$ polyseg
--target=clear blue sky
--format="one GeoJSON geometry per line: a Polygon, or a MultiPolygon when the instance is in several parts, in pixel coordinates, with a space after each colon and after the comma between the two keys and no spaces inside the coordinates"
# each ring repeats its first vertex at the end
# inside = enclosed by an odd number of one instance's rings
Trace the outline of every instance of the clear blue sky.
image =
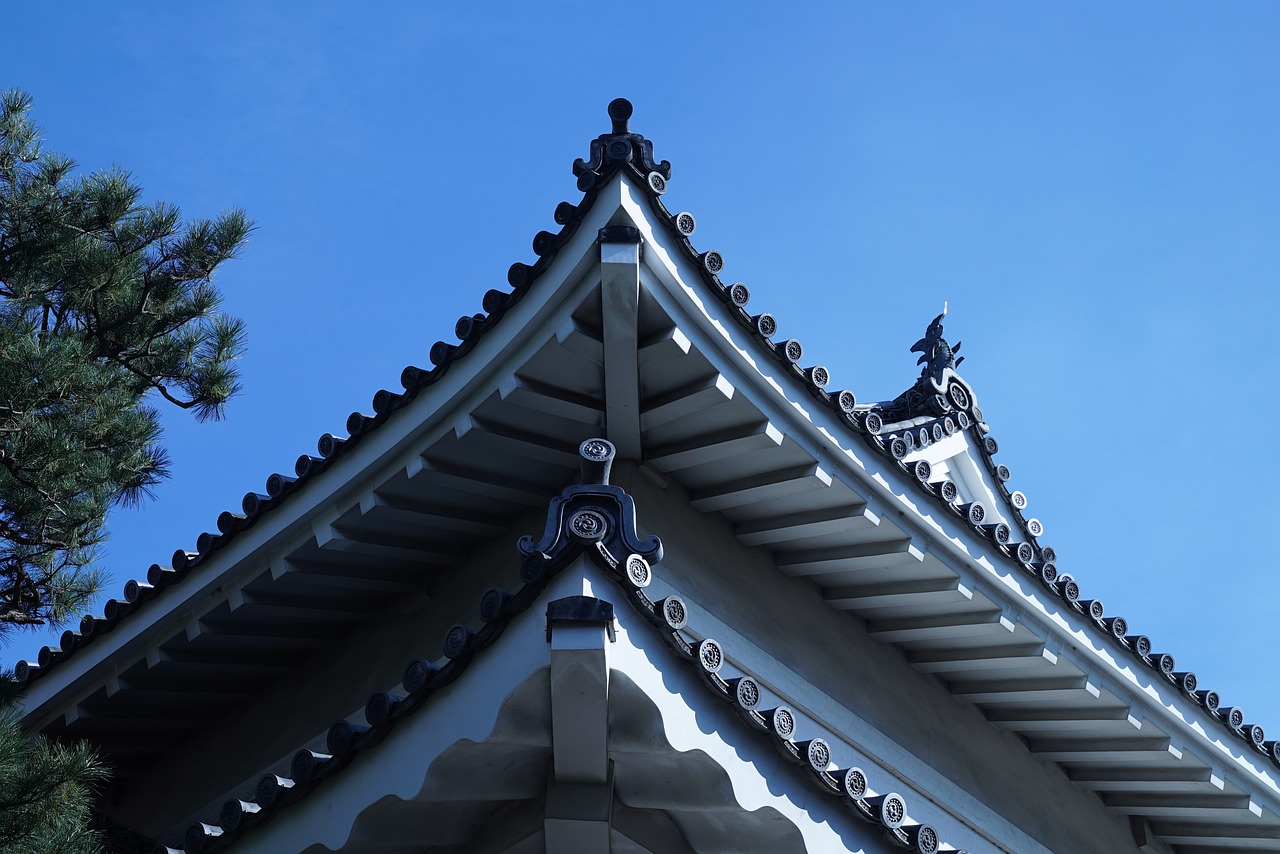
{"type": "MultiPolygon", "coordinates": [[[[635,102],[633,124],[674,167],[668,203],[698,216],[697,247],[718,249],[761,306],[863,400],[892,398],[916,377],[910,346],[948,299],[947,337],[964,340],[965,366],[1014,480],[1080,586],[1259,723],[1280,736],[1280,692],[1274,678],[1280,495],[1272,471],[1280,419],[1277,389],[1280,235],[1280,7],[1272,3],[1100,3],[578,4],[390,4],[201,4],[26,3],[5,9],[0,84],[30,90],[49,145],[94,168],[116,163],[131,169],[149,193],[198,216],[242,206],[259,225],[248,252],[220,274],[227,309],[247,320],[252,348],[243,362],[245,391],[220,424],[195,425],[183,412],[165,416],[174,477],[142,511],[117,511],[107,557],[112,593],[195,537],[330,431],[425,355],[517,260],[532,261],[530,241],[562,199],[578,199],[569,165],[607,125],[605,104],[620,95],[635,102]]],[[[18,634],[0,654],[6,662],[33,655],[45,638],[18,634]]]]}

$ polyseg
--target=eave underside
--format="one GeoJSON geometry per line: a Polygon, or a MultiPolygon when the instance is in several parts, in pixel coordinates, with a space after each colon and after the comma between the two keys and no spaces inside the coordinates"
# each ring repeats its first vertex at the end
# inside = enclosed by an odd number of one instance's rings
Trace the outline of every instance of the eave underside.
{"type": "Polygon", "coordinates": [[[817,587],[828,607],[863,620],[872,638],[901,647],[916,670],[940,679],[958,700],[980,707],[992,725],[1021,737],[1032,754],[1059,765],[1079,788],[1095,793],[1113,812],[1146,821],[1160,838],[1184,852],[1275,850],[1280,831],[1273,775],[1197,718],[1197,707],[1116,656],[1086,628],[1083,616],[1064,609],[986,549],[960,521],[908,489],[897,471],[873,478],[857,474],[868,458],[815,406],[790,402],[751,349],[697,314],[714,312],[686,281],[681,262],[625,198],[614,219],[630,219],[647,232],[628,361],[637,372],[634,411],[610,401],[609,366],[619,343],[617,307],[600,299],[598,262],[574,267],[576,279],[560,289],[575,307],[530,333],[513,372],[476,377],[454,422],[436,424],[390,466],[310,513],[303,526],[272,543],[273,556],[252,558],[247,571],[159,637],[137,643],[41,728],[55,738],[86,738],[101,745],[125,781],[146,775],[159,759],[232,714],[287,674],[369,631],[395,603],[430,602],[440,580],[575,477],[578,443],[599,434],[638,436],[643,472],[655,482],[672,482],[700,512],[723,514],[741,544],[769,550],[778,571],[817,587]]]}

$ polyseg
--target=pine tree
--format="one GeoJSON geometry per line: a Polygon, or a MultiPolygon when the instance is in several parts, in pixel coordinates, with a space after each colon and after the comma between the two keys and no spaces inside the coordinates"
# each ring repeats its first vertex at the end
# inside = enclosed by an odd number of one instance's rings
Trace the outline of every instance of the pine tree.
{"type": "Polygon", "coordinates": [[[19,714],[16,708],[0,700],[0,854],[92,854],[101,850],[101,834],[90,828],[94,788],[106,778],[106,768],[85,744],[67,745],[28,739],[19,726],[19,714]]]}
{"type": "Polygon", "coordinates": [[[81,176],[70,158],[42,151],[40,130],[29,118],[31,98],[12,89],[0,95],[0,635],[20,625],[57,624],[90,605],[104,579],[94,560],[111,506],[138,501],[168,473],[157,412],[149,402],[158,399],[192,411],[197,419],[221,418],[225,402],[239,390],[235,360],[243,351],[243,323],[218,311],[221,295],[211,282],[215,269],[240,251],[251,228],[242,211],[231,211],[213,219],[183,223],[177,208],[163,203],[142,204],[140,187],[119,167],[81,176]]]}

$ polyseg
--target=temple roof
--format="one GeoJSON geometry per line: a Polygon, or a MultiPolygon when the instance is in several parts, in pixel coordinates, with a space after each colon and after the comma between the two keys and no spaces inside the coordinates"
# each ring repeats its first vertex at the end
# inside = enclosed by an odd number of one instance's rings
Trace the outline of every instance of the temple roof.
{"type": "MultiPolygon", "coordinates": [[[[911,536],[862,541],[831,539],[852,510],[870,526],[889,515],[855,492],[828,507],[797,504],[786,525],[769,526],[739,510],[760,496],[788,496],[818,484],[832,484],[831,473],[769,432],[772,426],[750,427],[745,408],[725,427],[644,447],[640,458],[661,474],[681,473],[757,446],[778,447],[778,466],[735,481],[720,472],[690,477],[690,494],[699,510],[726,512],[744,544],[774,548],[783,573],[815,579],[831,607],[862,614],[877,639],[902,645],[920,671],[957,679],[956,696],[983,706],[994,723],[1038,740],[1037,756],[1094,767],[1077,744],[1051,738],[1037,703],[1099,691],[1089,679],[1059,681],[1044,645],[1053,637],[1086,633],[1093,654],[1125,673],[1123,695],[1109,695],[1107,714],[1138,701],[1170,709],[1169,718],[1231,754],[1267,762],[1247,774],[1276,776],[1280,744],[1176,664],[1171,654],[1152,651],[1150,641],[1082,593],[1077,578],[1060,572],[1039,520],[1025,516],[1026,497],[1010,487],[1011,471],[995,459],[999,449],[973,390],[958,373],[960,359],[945,337],[942,312],[909,351],[920,353],[921,375],[892,402],[860,402],[850,390],[828,390],[830,372],[809,358],[798,339],[778,339],[776,318],[753,307],[747,285],[720,279],[726,263],[718,252],[694,247],[695,217],[665,206],[671,164],[654,159],[652,143],[629,129],[631,105],[620,99],[609,105],[612,130],[590,142],[590,158],[572,164],[583,199],[556,207],[557,232],[539,232],[532,241],[536,261],[511,265],[508,290],[489,290],[482,299],[483,312],[458,319],[453,342],[438,341],[429,349],[430,367],[408,366],[401,374],[402,391],[378,390],[370,414],[352,413],[345,436],[321,435],[316,454],[300,455],[293,474],[277,473],[217,520],[217,531],[201,533],[193,551],[178,550],[168,566],[154,565],[95,615],[18,669],[18,678],[33,686],[72,663],[109,633],[171,607],[165,601],[208,582],[201,573],[265,520],[293,505],[321,478],[464,364],[557,264],[564,249],[589,219],[600,194],[621,175],[647,209],[647,218],[700,284],[706,312],[737,328],[733,338],[751,341],[746,357],[781,381],[780,396],[804,408],[809,422],[839,425],[839,433],[826,433],[838,447],[856,443],[887,476],[878,476],[894,500],[915,508],[928,539],[979,544],[965,554],[981,554],[965,571],[991,570],[999,580],[978,589],[979,597],[932,566],[904,583],[890,580],[895,569],[929,564],[924,553],[940,547],[911,536]],[[1002,598],[1044,610],[989,646],[947,645],[955,636],[1007,622],[1002,598]],[[1016,688],[965,682],[963,673],[994,660],[1025,677],[1016,688]],[[973,607],[939,606],[936,613],[910,610],[920,602],[968,596],[973,607]],[[861,586],[840,579],[865,566],[881,574],[861,586]],[[977,471],[960,472],[961,457],[977,462],[977,471]],[[705,451],[712,435],[723,451],[705,451]]],[[[564,448],[519,433],[484,414],[473,417],[485,442],[534,453],[550,478],[561,477],[574,461],[564,448]]],[[[649,396],[650,424],[697,410],[703,401],[724,397],[723,387],[691,375],[686,384],[649,396]]],[[[370,530],[403,510],[390,500],[337,520],[325,543],[358,551],[373,547],[352,530],[370,530]]],[[[542,393],[538,378],[513,391],[535,401],[523,404],[558,418],[603,422],[603,415],[582,399],[542,393]]],[[[464,488],[525,507],[537,506],[539,490],[497,477],[464,488]]],[[[503,527],[496,521],[456,532],[447,550],[433,556],[446,563],[503,527]]],[[[600,345],[598,331],[578,325],[559,333],[558,346],[592,355],[600,345]]],[[[1123,747],[1120,728],[1106,736],[1116,743],[1111,761],[1164,750],[1168,733],[1123,747]]],[[[645,240],[634,224],[609,222],[599,229],[598,242],[633,246],[645,240]]],[[[460,483],[470,476],[438,459],[424,469],[434,483],[460,483]]],[[[642,342],[652,354],[696,351],[670,334],[642,342]]],[[[346,618],[330,607],[332,619],[362,619],[358,606],[375,615],[378,603],[356,601],[346,618]]],[[[384,580],[386,596],[401,594],[409,583],[391,571],[384,580]]],[[[279,616],[263,592],[259,622],[279,616]]],[[[1133,815],[1162,815],[1135,802],[1122,807],[1133,815]]],[[[314,595],[310,580],[289,595],[314,595]]],[[[448,528],[452,519],[442,512],[432,524],[448,528]]],[[[380,545],[380,555],[395,557],[394,546],[380,545]]],[[[1106,780],[1095,780],[1093,790],[1107,792],[1106,780]]]]}
{"type": "MultiPolygon", "coordinates": [[[[971,389],[957,373],[959,343],[953,349],[942,335],[945,311],[934,319],[910,352],[921,352],[919,380],[892,401],[860,404],[851,390],[827,391],[830,373],[824,365],[805,365],[804,346],[795,338],[775,341],[777,322],[772,314],[749,312],[750,293],[745,283],[720,280],[725,261],[716,250],[698,251],[690,240],[697,225],[690,212],[671,212],[662,201],[672,169],[668,161],[654,162],[652,142],[628,129],[633,105],[621,98],[608,105],[613,130],[590,141],[591,160],[576,159],[572,167],[584,196],[576,206],[564,201],[554,211],[560,232],[538,232],[532,243],[537,262],[512,264],[508,276],[512,291],[489,290],[482,300],[484,312],[459,318],[455,326],[456,342],[436,341],[429,350],[430,368],[409,365],[401,372],[402,391],[378,390],[371,402],[372,414],[353,412],[347,419],[348,436],[320,435],[316,454],[301,454],[292,473],[272,473],[262,490],[246,493],[240,509],[222,512],[215,530],[197,536],[194,550],[177,549],[169,566],[151,565],[145,576],[126,582],[122,597],[107,600],[100,615],[84,615],[77,630],[64,631],[60,645],[42,647],[36,661],[20,661],[15,671],[20,682],[35,680],[199,567],[265,513],[271,512],[440,378],[520,301],[576,231],[599,190],[616,172],[627,171],[649,190],[648,200],[659,220],[676,238],[689,259],[696,262],[711,293],[727,304],[732,318],[752,331],[762,352],[776,361],[804,392],[842,414],[848,428],[874,450],[899,462],[924,493],[956,511],[953,491],[931,478],[929,464],[916,461],[913,453],[961,430],[973,430],[984,463],[1000,485],[1003,498],[1021,534],[1011,547],[1009,531],[982,529],[985,508],[965,508],[966,517],[1001,545],[1008,556],[1045,582],[1046,590],[1087,611],[1100,630],[1145,665],[1157,669],[1216,711],[1222,705],[1220,692],[1200,687],[1192,673],[1175,673],[1172,655],[1151,659],[1148,639],[1132,630],[1123,618],[1102,613],[1100,600],[1083,599],[1076,578],[1059,579],[1055,550],[1040,544],[1041,522],[1023,516],[1025,496],[1007,487],[1011,470],[994,459],[999,448],[971,389]]],[[[1226,706],[1220,719],[1234,735],[1255,743],[1280,766],[1280,746],[1261,738],[1262,728],[1233,721],[1234,708],[1226,706]]]]}

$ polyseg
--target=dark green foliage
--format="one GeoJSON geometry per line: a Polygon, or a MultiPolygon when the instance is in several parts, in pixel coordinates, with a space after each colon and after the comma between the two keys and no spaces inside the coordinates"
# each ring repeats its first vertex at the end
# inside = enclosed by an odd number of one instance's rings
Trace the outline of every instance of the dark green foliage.
{"type": "Polygon", "coordinates": [[[217,311],[221,296],[210,280],[216,268],[241,250],[251,227],[241,211],[231,211],[213,220],[182,223],[177,209],[164,203],[140,204],[141,189],[120,169],[75,176],[71,159],[40,151],[40,130],[28,119],[29,96],[9,90],[0,99],[0,628],[60,621],[88,605],[102,581],[94,562],[95,547],[103,541],[105,515],[113,504],[138,500],[167,473],[157,413],[146,401],[157,396],[204,419],[221,417],[224,404],[239,388],[234,362],[244,347],[242,322],[217,311]]]}
{"type": "Polygon", "coordinates": [[[0,854],[89,854],[100,850],[100,833],[88,830],[95,787],[105,779],[106,769],[85,744],[66,746],[42,740],[30,741],[19,726],[19,714],[14,706],[0,705],[0,854]]]}

